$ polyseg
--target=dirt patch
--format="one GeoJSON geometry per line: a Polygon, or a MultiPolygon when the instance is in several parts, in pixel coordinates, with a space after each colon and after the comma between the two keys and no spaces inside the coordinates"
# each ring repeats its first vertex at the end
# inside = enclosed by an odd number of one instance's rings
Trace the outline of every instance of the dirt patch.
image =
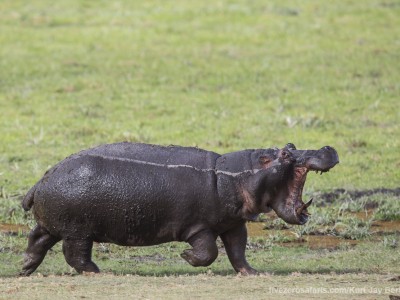
{"type": "MultiPolygon", "coordinates": [[[[255,239],[260,238],[264,239],[271,244],[276,244],[288,247],[305,246],[311,249],[337,249],[346,246],[353,246],[366,240],[363,239],[353,239],[340,237],[335,230],[340,230],[340,226],[332,226],[332,230],[326,230],[319,231],[318,228],[306,234],[301,235],[300,237],[296,235],[296,228],[293,226],[284,226],[280,223],[274,223],[278,218],[275,213],[271,212],[264,215],[264,218],[259,222],[251,222],[247,223],[247,229],[249,237],[255,239]]],[[[367,240],[374,240],[378,241],[382,240],[382,236],[393,234],[400,234],[400,221],[384,221],[376,220],[371,222],[370,235],[367,240]]],[[[346,212],[352,217],[366,222],[372,218],[374,214],[373,208],[362,212],[346,212]]],[[[257,241],[255,245],[261,247],[265,247],[264,244],[257,241]]]]}
{"type": "Polygon", "coordinates": [[[263,229],[265,228],[265,224],[261,222],[248,222],[247,225],[248,236],[253,237],[261,237],[268,236],[268,233],[272,232],[271,231],[263,229]]]}
{"type": "Polygon", "coordinates": [[[359,241],[353,240],[346,240],[333,236],[324,235],[326,236],[319,236],[311,235],[305,237],[306,243],[307,246],[311,249],[336,249],[346,245],[353,246],[359,243],[359,241]]]}
{"type": "Polygon", "coordinates": [[[295,233],[289,229],[277,230],[271,229],[266,229],[263,223],[252,222],[247,224],[248,233],[249,237],[255,238],[259,237],[269,239],[279,245],[288,247],[305,246],[309,247],[311,249],[335,249],[339,248],[343,245],[348,245],[352,246],[357,244],[360,241],[352,240],[348,240],[334,236],[330,235],[309,235],[300,237],[296,237],[295,233]],[[280,238],[274,241],[274,236],[278,235],[280,238]]]}
{"type": "Polygon", "coordinates": [[[0,224],[0,232],[9,235],[16,235],[20,233],[25,234],[27,234],[29,231],[30,230],[28,226],[24,225],[16,224],[0,224]]]}
{"type": "Polygon", "coordinates": [[[386,233],[393,233],[395,232],[400,233],[400,221],[374,221],[371,226],[372,226],[372,230],[374,234],[379,234],[383,235],[386,233]]]}
{"type": "MultiPolygon", "coordinates": [[[[370,196],[376,194],[382,194],[391,195],[395,196],[400,197],[400,188],[391,189],[385,188],[375,188],[377,189],[361,190],[356,190],[352,191],[344,189],[336,189],[330,192],[322,193],[316,195],[326,203],[332,203],[341,199],[345,199],[345,196],[354,200],[367,196],[370,196]]],[[[369,207],[370,209],[375,207],[369,207]]]]}

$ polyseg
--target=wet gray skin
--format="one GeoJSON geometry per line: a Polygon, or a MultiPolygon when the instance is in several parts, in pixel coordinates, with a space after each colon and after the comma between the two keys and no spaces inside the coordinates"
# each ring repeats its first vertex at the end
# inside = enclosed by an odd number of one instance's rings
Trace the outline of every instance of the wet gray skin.
{"type": "Polygon", "coordinates": [[[247,235],[245,223],[272,208],[286,223],[303,224],[307,221],[307,204],[302,203],[301,194],[309,170],[325,172],[338,163],[338,157],[334,148],[324,147],[319,150],[297,150],[292,143],[281,149],[249,149],[221,155],[217,153],[196,148],[172,146],[166,147],[146,144],[118,143],[105,145],[85,150],[70,156],[53,167],[32,187],[23,200],[22,205],[26,211],[32,208],[37,224],[30,233],[21,275],[29,275],[40,265],[48,250],[57,242],[63,240],[63,253],[68,264],[80,272],[99,272],[98,266],[90,259],[93,242],[113,243],[126,246],[141,246],[154,245],[172,241],[188,242],[192,246],[180,255],[193,266],[209,266],[218,256],[217,236],[223,241],[228,257],[235,271],[244,274],[256,274],[245,258],[247,235]]]}

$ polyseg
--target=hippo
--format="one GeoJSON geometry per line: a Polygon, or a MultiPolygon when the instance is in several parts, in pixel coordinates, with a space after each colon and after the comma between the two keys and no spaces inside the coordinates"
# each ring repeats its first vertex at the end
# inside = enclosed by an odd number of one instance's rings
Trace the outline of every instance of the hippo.
{"type": "Polygon", "coordinates": [[[338,154],[334,148],[326,146],[318,150],[298,150],[291,142],[282,148],[250,149],[220,155],[214,152],[192,147],[166,146],[123,142],[103,145],[73,154],[49,169],[44,175],[28,192],[22,201],[22,207],[27,211],[32,208],[37,224],[30,232],[21,275],[28,276],[40,265],[49,249],[62,240],[62,248],[66,262],[78,272],[100,272],[91,258],[93,242],[110,243],[126,246],[148,246],[174,241],[187,242],[192,247],[182,252],[181,257],[193,266],[208,266],[217,258],[218,252],[216,240],[219,236],[222,241],[228,257],[234,270],[244,275],[258,274],[246,261],[245,254],[247,238],[246,221],[253,220],[260,214],[272,210],[287,223],[302,225],[308,221],[307,208],[313,199],[306,203],[302,202],[302,192],[308,171],[327,172],[339,162],[338,154]]]}

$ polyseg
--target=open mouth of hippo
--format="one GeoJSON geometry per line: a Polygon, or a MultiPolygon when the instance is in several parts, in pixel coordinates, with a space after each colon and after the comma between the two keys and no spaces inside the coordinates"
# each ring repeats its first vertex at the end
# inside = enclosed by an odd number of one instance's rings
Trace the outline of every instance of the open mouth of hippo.
{"type": "Polygon", "coordinates": [[[319,150],[296,150],[293,144],[288,144],[284,149],[290,153],[294,160],[293,173],[287,185],[287,190],[283,196],[282,194],[283,201],[279,201],[279,204],[272,207],[279,217],[281,217],[286,223],[301,225],[305,224],[308,220],[310,215],[307,209],[312,203],[313,199],[308,200],[305,204],[302,199],[303,188],[309,171],[314,171],[321,174],[327,172],[337,164],[339,160],[336,150],[328,146],[324,147],[319,150]]]}
{"type": "MultiPolygon", "coordinates": [[[[304,203],[302,199],[302,194],[307,175],[310,170],[305,167],[295,167],[294,174],[294,179],[290,185],[289,183],[289,190],[288,203],[293,203],[292,208],[292,213],[295,217],[297,222],[295,223],[302,225],[308,221],[310,214],[307,209],[312,203],[313,199],[312,197],[308,202],[304,203]]],[[[321,174],[328,171],[315,170],[316,173],[320,172],[321,174]]]]}
{"type": "Polygon", "coordinates": [[[289,189],[288,204],[293,203],[292,208],[292,214],[297,218],[297,223],[302,224],[307,223],[309,216],[307,209],[312,203],[312,199],[307,202],[308,203],[303,203],[302,198],[302,194],[307,175],[308,169],[304,167],[295,167],[294,172],[294,177],[293,181],[289,185],[289,189]]]}

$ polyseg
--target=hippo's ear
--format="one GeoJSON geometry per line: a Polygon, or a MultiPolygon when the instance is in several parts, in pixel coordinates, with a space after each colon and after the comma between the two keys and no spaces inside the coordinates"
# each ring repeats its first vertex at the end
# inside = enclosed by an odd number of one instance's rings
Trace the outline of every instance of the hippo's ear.
{"type": "Polygon", "coordinates": [[[272,161],[272,159],[270,157],[263,155],[259,157],[259,161],[261,165],[267,164],[268,163],[272,161]]]}
{"type": "Polygon", "coordinates": [[[284,148],[288,150],[296,150],[296,148],[294,144],[293,143],[290,143],[286,144],[284,148]]]}

